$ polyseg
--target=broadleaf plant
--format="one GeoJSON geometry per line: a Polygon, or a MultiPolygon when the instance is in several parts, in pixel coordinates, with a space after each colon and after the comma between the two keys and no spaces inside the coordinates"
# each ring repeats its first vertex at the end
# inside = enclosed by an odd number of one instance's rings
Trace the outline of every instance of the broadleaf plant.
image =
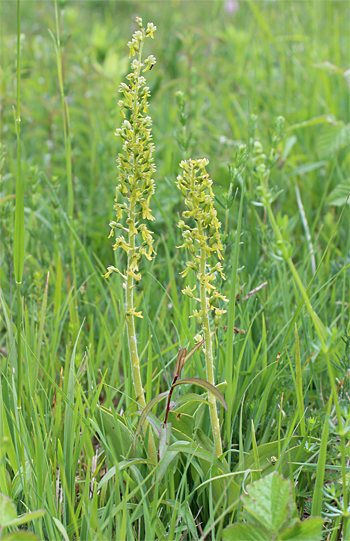
{"type": "Polygon", "coordinates": [[[309,518],[303,522],[299,520],[293,496],[291,480],[286,480],[275,471],[267,476],[253,483],[247,487],[247,494],[241,497],[246,512],[247,522],[234,523],[223,530],[223,541],[247,541],[251,540],[272,541],[322,541],[322,531],[323,519],[318,517],[309,518]]]}
{"type": "MultiPolygon", "coordinates": [[[[146,405],[144,390],[142,383],[134,317],[142,318],[142,311],[135,311],[133,293],[134,287],[141,279],[139,264],[144,255],[149,261],[155,255],[152,232],[147,227],[145,220],[150,221],[154,220],[150,207],[150,201],[156,187],[152,176],[155,171],[153,155],[154,151],[151,130],[152,120],[147,114],[149,105],[148,100],[150,94],[145,78],[140,74],[151,68],[157,61],[152,54],[143,61],[142,56],[145,39],[152,36],[157,27],[151,22],[144,29],[141,17],[136,17],[138,28],[128,46],[130,50],[130,56],[137,56],[131,63],[132,72],[127,75],[128,84],[120,83],[119,90],[125,97],[118,102],[124,120],[121,126],[114,133],[123,140],[122,152],[118,156],[118,184],[116,188],[115,206],[117,221],[110,222],[111,231],[109,237],[113,237],[116,229],[122,232],[115,240],[114,250],[120,248],[127,253],[127,265],[124,271],[109,265],[105,278],[114,272],[121,275],[124,281],[125,295],[125,314],[132,375],[137,403],[143,410],[146,405]],[[120,223],[125,215],[125,225],[120,223]],[[127,235],[126,239],[123,232],[127,235]]],[[[149,441],[149,451],[151,458],[155,459],[154,445],[151,437],[149,441]]]]}

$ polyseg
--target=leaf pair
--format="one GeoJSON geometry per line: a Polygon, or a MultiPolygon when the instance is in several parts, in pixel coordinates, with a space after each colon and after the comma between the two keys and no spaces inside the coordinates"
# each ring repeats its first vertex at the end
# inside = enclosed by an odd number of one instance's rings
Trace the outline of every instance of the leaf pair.
{"type": "MultiPolygon", "coordinates": [[[[227,411],[227,406],[224,397],[218,389],[207,381],[200,378],[194,378],[192,377],[179,380],[183,368],[186,363],[192,356],[203,344],[204,340],[195,345],[190,352],[187,352],[187,348],[180,348],[177,358],[175,369],[173,375],[173,379],[170,390],[159,394],[148,403],[141,413],[135,433],[134,440],[141,434],[142,427],[154,406],[166,397],[168,397],[166,408],[166,412],[164,421],[164,425],[166,425],[170,409],[170,402],[173,391],[176,386],[183,384],[189,384],[201,387],[214,395],[227,411]]],[[[181,397],[181,402],[187,397],[189,401],[200,398],[197,394],[195,398],[192,393],[181,397]]]]}

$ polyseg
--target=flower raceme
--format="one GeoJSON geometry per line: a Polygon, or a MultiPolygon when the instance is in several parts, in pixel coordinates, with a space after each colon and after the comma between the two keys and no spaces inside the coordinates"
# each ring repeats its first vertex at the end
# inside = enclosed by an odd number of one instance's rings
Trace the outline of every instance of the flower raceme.
{"type": "MultiPolygon", "coordinates": [[[[214,196],[212,189],[212,182],[205,168],[210,162],[206,159],[190,160],[184,160],[180,163],[183,173],[177,177],[176,183],[184,198],[187,209],[183,212],[183,216],[189,224],[182,220],[178,224],[182,231],[184,242],[179,248],[187,248],[192,259],[186,262],[186,269],[181,274],[184,278],[191,269],[195,272],[199,285],[199,297],[195,296],[197,285],[193,287],[187,286],[181,291],[187,296],[196,300],[200,305],[200,309],[194,311],[190,317],[194,317],[204,333],[206,370],[207,381],[215,387],[214,368],[214,356],[212,338],[211,325],[209,316],[210,312],[214,311],[214,326],[218,327],[221,316],[227,311],[218,307],[220,300],[228,302],[227,298],[219,293],[214,283],[218,275],[225,279],[221,262],[223,258],[222,252],[223,248],[220,236],[220,224],[213,204],[214,196]],[[210,266],[210,261],[215,254],[219,260],[214,266],[210,266]]],[[[219,420],[216,405],[215,396],[209,392],[208,399],[210,406],[210,417],[216,454],[219,458],[222,454],[222,445],[219,420]]],[[[197,343],[203,341],[203,337],[199,334],[194,338],[197,343]]]]}
{"type": "MultiPolygon", "coordinates": [[[[142,54],[145,38],[152,37],[156,27],[150,22],[145,30],[141,18],[136,17],[138,28],[128,45],[131,55],[136,57],[131,64],[132,71],[126,78],[128,82],[120,84],[119,91],[124,96],[118,103],[123,120],[121,127],[114,133],[122,139],[122,151],[117,157],[118,173],[114,208],[116,212],[116,221],[110,221],[111,230],[109,237],[113,237],[117,229],[121,233],[115,238],[114,250],[120,248],[127,253],[127,266],[123,272],[113,266],[109,266],[105,278],[114,272],[121,275],[124,281],[125,295],[125,314],[131,367],[136,398],[138,405],[143,410],[146,406],[145,395],[142,383],[134,317],[142,318],[142,311],[136,311],[133,300],[134,283],[141,280],[139,265],[143,255],[150,260],[154,257],[153,237],[145,222],[154,220],[150,206],[150,201],[156,187],[152,177],[155,170],[153,155],[154,151],[151,131],[152,121],[148,113],[150,92],[145,77],[140,73],[151,69],[157,61],[152,54],[142,61],[142,54]]],[[[156,461],[156,452],[152,435],[150,433],[148,443],[148,450],[151,460],[156,461]]],[[[144,423],[144,434],[147,434],[147,423],[144,423]]]]}
{"type": "MultiPolygon", "coordinates": [[[[119,154],[117,159],[118,169],[118,182],[115,199],[116,221],[110,221],[111,230],[109,237],[113,237],[116,229],[120,231],[120,235],[116,239],[113,249],[121,248],[127,253],[128,259],[127,270],[123,273],[113,265],[108,267],[107,277],[113,272],[120,274],[127,283],[128,277],[138,282],[142,279],[139,270],[139,263],[143,256],[151,260],[155,253],[153,246],[153,232],[149,230],[143,220],[154,221],[150,205],[150,201],[155,189],[155,184],[152,176],[156,169],[153,158],[154,148],[151,131],[152,119],[147,114],[149,105],[148,100],[150,94],[145,78],[140,74],[152,68],[156,61],[155,57],[151,54],[146,60],[142,61],[142,53],[144,42],[147,37],[152,37],[157,27],[149,22],[146,29],[142,27],[142,18],[137,18],[138,29],[129,43],[130,56],[137,56],[131,63],[132,72],[127,75],[128,84],[122,82],[119,87],[119,92],[123,94],[123,98],[118,104],[124,120],[120,128],[116,129],[115,135],[120,137],[123,143],[122,148],[123,152],[119,154]],[[126,214],[126,222],[123,226],[121,221],[126,214]],[[140,244],[136,243],[136,238],[140,238],[140,244]]],[[[135,316],[142,317],[141,312],[136,312],[133,307],[129,307],[128,313],[135,316]]]]}
{"type": "MultiPolygon", "coordinates": [[[[210,311],[214,311],[214,325],[218,326],[220,318],[226,311],[217,307],[220,300],[228,302],[227,298],[218,292],[214,283],[218,275],[225,279],[221,262],[223,258],[222,252],[223,248],[221,241],[220,228],[221,224],[217,217],[217,212],[213,205],[214,197],[212,189],[212,182],[205,168],[210,162],[206,159],[191,160],[184,160],[180,163],[183,173],[177,177],[176,185],[180,190],[185,200],[186,209],[182,216],[187,220],[192,220],[193,226],[188,225],[184,220],[180,220],[178,225],[182,230],[184,242],[179,248],[187,248],[191,255],[192,259],[186,262],[186,269],[180,273],[184,278],[191,269],[196,273],[199,282],[205,289],[205,293],[208,297],[205,310],[207,315],[210,311]],[[209,267],[209,261],[215,253],[219,261],[213,266],[209,267]]],[[[191,289],[188,285],[181,292],[201,303],[201,299],[194,294],[197,286],[191,289]]],[[[195,310],[191,317],[196,317],[197,324],[202,325],[203,307],[200,311],[195,310]]]]}

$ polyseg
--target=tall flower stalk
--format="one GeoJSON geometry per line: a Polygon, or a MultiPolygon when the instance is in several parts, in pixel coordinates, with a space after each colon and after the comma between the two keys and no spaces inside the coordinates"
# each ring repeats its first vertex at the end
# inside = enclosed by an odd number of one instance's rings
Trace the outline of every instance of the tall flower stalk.
{"type": "MultiPolygon", "coordinates": [[[[123,272],[113,266],[108,267],[107,277],[113,272],[120,274],[124,280],[125,296],[125,313],[132,374],[137,403],[143,410],[146,405],[144,390],[142,383],[135,327],[135,317],[142,318],[142,312],[137,312],[134,306],[133,292],[135,286],[141,279],[139,264],[143,256],[152,261],[154,254],[152,231],[148,230],[145,220],[154,220],[150,207],[150,201],[156,187],[152,176],[155,170],[153,155],[154,149],[151,132],[152,119],[147,115],[149,105],[148,100],[150,93],[145,79],[140,73],[151,69],[157,60],[152,54],[142,62],[142,53],[145,39],[152,36],[157,27],[148,22],[146,30],[142,24],[142,18],[136,17],[138,28],[128,45],[131,55],[136,57],[131,64],[132,72],[126,76],[128,83],[120,83],[119,92],[123,93],[123,99],[119,101],[120,112],[124,118],[123,125],[114,133],[123,140],[122,152],[118,156],[118,182],[115,199],[116,220],[110,223],[111,231],[109,237],[113,237],[116,229],[121,233],[116,239],[113,250],[120,248],[127,253],[127,266],[123,272]]],[[[155,458],[153,439],[149,439],[149,452],[155,458]]]]}
{"type": "MultiPolygon", "coordinates": [[[[215,385],[214,370],[214,358],[211,326],[218,327],[221,316],[227,311],[219,307],[220,300],[228,302],[226,298],[218,292],[214,283],[218,275],[225,279],[220,261],[224,258],[221,253],[223,249],[220,238],[220,224],[213,203],[214,195],[212,189],[212,182],[205,168],[210,162],[206,159],[190,160],[184,160],[180,163],[183,173],[177,177],[176,183],[184,198],[187,209],[182,214],[188,223],[181,219],[178,224],[182,231],[184,244],[178,248],[187,248],[192,258],[186,264],[186,269],[180,273],[184,278],[191,269],[195,272],[199,285],[199,297],[196,296],[197,284],[193,289],[188,286],[181,292],[199,302],[199,310],[196,309],[190,317],[195,317],[203,332],[205,343],[206,377],[210,384],[215,385]],[[211,263],[215,255],[219,260],[211,267],[211,263]]],[[[222,445],[219,420],[216,405],[215,395],[208,393],[208,400],[210,404],[210,418],[217,457],[222,454],[222,445]]],[[[196,341],[202,340],[202,336],[197,334],[196,341]]]]}

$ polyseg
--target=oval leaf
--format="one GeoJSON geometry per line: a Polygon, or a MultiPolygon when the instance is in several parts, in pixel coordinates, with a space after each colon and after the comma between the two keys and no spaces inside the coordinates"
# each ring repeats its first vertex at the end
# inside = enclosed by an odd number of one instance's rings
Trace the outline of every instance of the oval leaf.
{"type": "Polygon", "coordinates": [[[200,378],[186,378],[176,382],[174,385],[174,387],[181,384],[190,384],[197,385],[205,389],[216,397],[225,409],[227,412],[228,410],[227,405],[225,400],[223,396],[219,390],[207,381],[200,378]]]}

